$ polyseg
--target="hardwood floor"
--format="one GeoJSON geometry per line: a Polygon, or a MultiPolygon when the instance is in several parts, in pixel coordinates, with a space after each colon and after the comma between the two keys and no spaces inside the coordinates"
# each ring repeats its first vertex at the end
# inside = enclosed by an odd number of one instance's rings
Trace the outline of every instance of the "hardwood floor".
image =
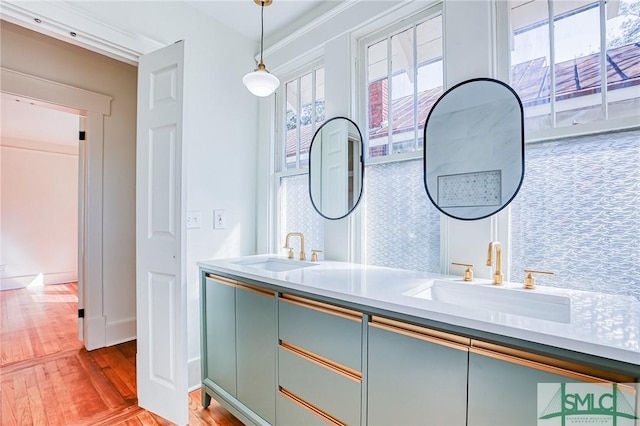
{"type": "MultiPolygon", "coordinates": [[[[149,425],[172,425],[168,421],[137,406],[135,362],[136,346],[135,341],[87,352],[76,336],[77,284],[59,285],[0,291],[0,379],[1,425],[76,425],[80,426],[149,425]]],[[[243,424],[213,400],[209,409],[203,409],[200,403],[200,390],[189,394],[189,425],[235,426],[243,424]]]]}

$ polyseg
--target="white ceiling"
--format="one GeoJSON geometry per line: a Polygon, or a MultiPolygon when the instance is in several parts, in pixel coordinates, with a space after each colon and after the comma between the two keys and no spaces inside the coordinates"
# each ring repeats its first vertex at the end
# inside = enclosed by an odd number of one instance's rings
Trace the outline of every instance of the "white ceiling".
{"type": "Polygon", "coordinates": [[[78,144],[79,122],[79,116],[68,112],[61,111],[48,104],[14,96],[2,92],[0,102],[0,135],[2,139],[9,138],[31,141],[75,146],[78,144]]]}
{"type": "MultiPolygon", "coordinates": [[[[316,18],[328,10],[342,2],[335,0],[330,1],[312,0],[273,0],[272,4],[264,8],[264,35],[266,39],[292,28],[298,28],[316,18]]],[[[196,8],[230,27],[254,41],[259,42],[260,38],[260,7],[252,0],[216,0],[212,1],[198,0],[184,1],[191,6],[196,8]]]]}

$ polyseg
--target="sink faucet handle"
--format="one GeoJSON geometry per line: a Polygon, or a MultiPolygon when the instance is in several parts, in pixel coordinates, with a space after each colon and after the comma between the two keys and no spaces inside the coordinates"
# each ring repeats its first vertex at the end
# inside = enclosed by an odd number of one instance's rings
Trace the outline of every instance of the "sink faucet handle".
{"type": "Polygon", "coordinates": [[[293,248],[287,245],[285,245],[284,248],[289,250],[287,255],[289,259],[292,259],[294,256],[293,248]]]}
{"type": "Polygon", "coordinates": [[[452,262],[452,265],[467,267],[466,268],[464,272],[464,281],[473,281],[473,270],[470,268],[473,268],[473,265],[464,263],[452,262]]]}
{"type": "Polygon", "coordinates": [[[318,253],[323,251],[321,250],[313,249],[315,250],[311,250],[311,261],[313,262],[317,262],[318,260],[317,252],[318,253]]]}
{"type": "Polygon", "coordinates": [[[533,270],[525,269],[524,271],[526,274],[524,281],[524,288],[527,289],[535,289],[535,279],[532,274],[537,274],[554,275],[554,272],[533,270]]]}

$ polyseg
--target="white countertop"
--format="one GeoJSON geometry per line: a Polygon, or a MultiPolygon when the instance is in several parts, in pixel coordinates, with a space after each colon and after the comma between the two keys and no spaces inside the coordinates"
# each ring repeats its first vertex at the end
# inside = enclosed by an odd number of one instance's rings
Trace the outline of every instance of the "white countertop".
{"type": "Polygon", "coordinates": [[[640,302],[636,298],[540,286],[533,290],[522,290],[522,284],[506,283],[504,287],[491,286],[488,280],[477,279],[470,283],[462,283],[461,277],[406,270],[330,261],[322,261],[304,268],[278,272],[257,269],[242,263],[277,258],[287,262],[299,262],[275,255],[258,255],[238,258],[218,259],[198,262],[199,267],[307,293],[348,302],[363,306],[490,333],[616,360],[640,366],[640,302]],[[434,280],[457,281],[452,285],[486,286],[488,291],[527,292],[523,296],[545,294],[568,297],[570,301],[570,319],[568,323],[500,312],[483,306],[471,307],[410,296],[433,285],[434,280]]]}

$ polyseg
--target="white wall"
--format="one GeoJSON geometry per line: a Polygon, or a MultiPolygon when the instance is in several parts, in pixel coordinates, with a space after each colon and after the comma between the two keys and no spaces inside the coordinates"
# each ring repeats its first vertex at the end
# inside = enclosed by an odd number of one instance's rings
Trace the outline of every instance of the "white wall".
{"type": "Polygon", "coordinates": [[[21,288],[31,283],[50,284],[77,281],[77,241],[78,159],[77,148],[43,143],[38,144],[12,139],[3,138],[0,142],[2,198],[0,218],[2,232],[0,240],[1,250],[0,264],[6,265],[7,269],[0,280],[0,289],[21,288]]]}
{"type": "Polygon", "coordinates": [[[256,250],[256,207],[257,121],[258,99],[249,93],[242,83],[242,76],[254,68],[255,44],[224,25],[179,2],[121,2],[116,9],[111,2],[88,2],[81,5],[84,9],[97,14],[125,29],[141,33],[150,38],[168,44],[185,39],[185,71],[183,144],[185,148],[187,175],[186,189],[187,211],[198,210],[202,216],[201,229],[187,229],[188,336],[189,386],[193,387],[200,383],[200,342],[198,260],[254,254],[256,250]],[[227,209],[227,230],[213,230],[213,209],[227,209]]]}

